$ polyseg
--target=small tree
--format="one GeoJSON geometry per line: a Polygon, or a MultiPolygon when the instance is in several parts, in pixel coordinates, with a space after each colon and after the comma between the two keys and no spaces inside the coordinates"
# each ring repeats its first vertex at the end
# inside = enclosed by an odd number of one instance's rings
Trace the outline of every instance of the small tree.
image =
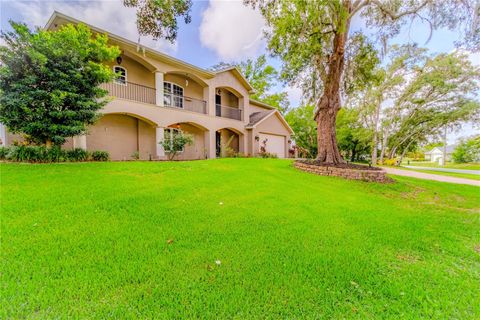
{"type": "Polygon", "coordinates": [[[193,136],[189,134],[184,133],[181,131],[173,131],[171,135],[169,135],[162,141],[160,143],[168,154],[168,159],[172,161],[179,152],[184,150],[185,146],[193,144],[193,136]]]}
{"type": "Polygon", "coordinates": [[[472,138],[462,140],[458,146],[455,149],[452,155],[452,159],[457,163],[461,163],[478,162],[480,161],[480,135],[472,138]]]}
{"type": "Polygon", "coordinates": [[[86,25],[65,25],[57,31],[49,31],[38,29],[33,32],[25,25],[11,22],[12,32],[2,32],[1,36],[5,41],[5,45],[0,47],[0,122],[4,123],[11,132],[25,134],[30,141],[37,144],[62,145],[67,137],[84,134],[88,126],[94,123],[98,116],[98,112],[108,101],[104,98],[108,92],[98,87],[102,83],[110,81],[115,74],[103,63],[112,60],[120,54],[120,50],[107,44],[107,35],[94,35],[86,25]]]}

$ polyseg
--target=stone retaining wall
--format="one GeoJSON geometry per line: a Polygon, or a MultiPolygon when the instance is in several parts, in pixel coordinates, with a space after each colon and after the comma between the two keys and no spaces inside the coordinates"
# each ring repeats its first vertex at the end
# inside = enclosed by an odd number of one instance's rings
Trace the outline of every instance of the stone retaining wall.
{"type": "Polygon", "coordinates": [[[342,177],[348,179],[366,181],[371,182],[375,182],[386,183],[394,181],[386,176],[386,172],[383,170],[360,170],[347,168],[343,168],[324,166],[318,166],[297,161],[293,163],[295,167],[301,170],[312,173],[325,176],[331,176],[342,177]]]}

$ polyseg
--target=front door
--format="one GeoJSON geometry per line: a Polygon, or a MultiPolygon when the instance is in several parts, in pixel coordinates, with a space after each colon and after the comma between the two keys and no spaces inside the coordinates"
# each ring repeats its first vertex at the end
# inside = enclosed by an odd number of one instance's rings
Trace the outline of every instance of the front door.
{"type": "Polygon", "coordinates": [[[216,156],[219,157],[220,157],[221,149],[221,133],[218,131],[216,131],[216,156]]]}
{"type": "Polygon", "coordinates": [[[216,108],[216,116],[220,117],[221,115],[221,96],[222,95],[216,94],[215,98],[216,108]]]}

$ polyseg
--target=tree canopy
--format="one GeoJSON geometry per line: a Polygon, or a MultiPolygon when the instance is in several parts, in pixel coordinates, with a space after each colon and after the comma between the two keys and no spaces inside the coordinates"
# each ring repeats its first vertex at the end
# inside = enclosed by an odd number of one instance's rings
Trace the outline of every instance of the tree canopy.
{"type": "Polygon", "coordinates": [[[164,38],[172,42],[176,40],[178,29],[178,18],[182,17],[185,23],[191,23],[191,18],[190,13],[192,4],[192,0],[164,0],[160,1],[144,0],[123,0],[124,6],[136,8],[137,12],[137,28],[140,35],[149,35],[156,39],[164,38]]]}
{"type": "Polygon", "coordinates": [[[414,0],[407,1],[393,0],[380,1],[374,0],[297,0],[287,1],[265,0],[245,0],[246,3],[260,9],[268,24],[267,40],[269,50],[284,62],[281,74],[284,79],[303,88],[306,96],[311,98],[311,102],[317,104],[314,115],[318,124],[318,160],[333,163],[343,163],[336,141],[335,120],[345,94],[352,88],[347,80],[349,75],[354,75],[358,79],[369,79],[375,65],[369,46],[368,34],[356,35],[350,33],[350,25],[352,18],[359,15],[364,18],[374,35],[372,40],[378,40],[382,43],[386,43],[387,39],[397,35],[407,23],[415,19],[424,21],[434,30],[440,28],[455,30],[462,30],[463,37],[457,44],[472,49],[479,49],[479,40],[478,6],[474,0],[456,1],[414,0]],[[360,45],[361,50],[348,50],[353,45],[360,45]]]}
{"type": "Polygon", "coordinates": [[[4,123],[11,132],[24,134],[29,141],[39,144],[63,144],[66,138],[85,133],[87,126],[93,124],[98,116],[98,111],[108,102],[105,98],[107,91],[99,88],[99,84],[110,81],[114,75],[110,68],[104,62],[112,60],[120,54],[120,49],[107,44],[107,36],[99,34],[94,36],[87,26],[80,24],[76,26],[70,24],[63,26],[57,31],[36,30],[31,32],[26,25],[11,22],[13,32],[2,32],[1,36],[6,44],[0,47],[0,122],[4,123]]]}

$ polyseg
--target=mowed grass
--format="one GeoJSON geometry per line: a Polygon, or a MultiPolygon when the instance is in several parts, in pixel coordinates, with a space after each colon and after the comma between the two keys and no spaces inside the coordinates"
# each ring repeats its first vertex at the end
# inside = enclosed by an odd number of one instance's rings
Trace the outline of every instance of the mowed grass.
{"type": "Polygon", "coordinates": [[[467,173],[446,172],[433,170],[421,169],[415,169],[411,168],[399,167],[398,166],[393,168],[398,169],[407,170],[426,173],[444,176],[447,176],[461,178],[473,180],[480,180],[480,175],[467,173]]]}
{"type": "Polygon", "coordinates": [[[437,163],[433,163],[428,161],[411,161],[408,165],[408,162],[403,160],[402,165],[407,165],[424,167],[441,168],[461,169],[466,170],[480,170],[480,163],[459,163],[447,162],[445,166],[441,166],[437,163]]]}
{"type": "Polygon", "coordinates": [[[348,318],[437,318],[480,319],[480,188],[399,177],[396,183],[383,185],[318,176],[298,171],[287,160],[239,159],[220,160],[181,162],[140,162],[53,164],[47,165],[1,164],[1,318],[166,318],[269,319],[348,318]]]}

